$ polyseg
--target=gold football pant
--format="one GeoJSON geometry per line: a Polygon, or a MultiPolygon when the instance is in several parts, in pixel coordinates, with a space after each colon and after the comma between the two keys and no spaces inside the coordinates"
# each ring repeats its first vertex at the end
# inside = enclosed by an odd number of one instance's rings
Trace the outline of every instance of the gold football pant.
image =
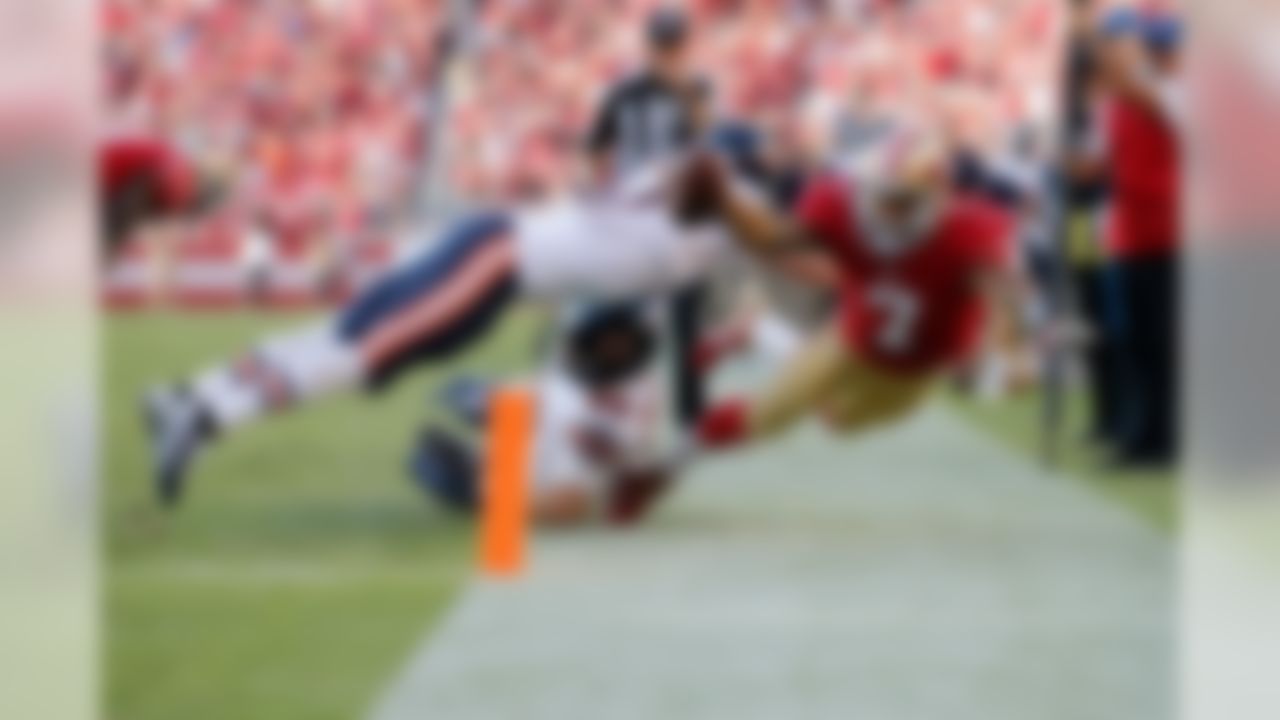
{"type": "Polygon", "coordinates": [[[894,373],[876,368],[856,356],[845,344],[836,325],[832,323],[811,341],[764,393],[751,400],[747,409],[748,434],[756,438],[767,437],[785,431],[811,412],[818,412],[834,430],[843,433],[856,433],[901,419],[919,406],[932,386],[933,373],[894,373]]]}

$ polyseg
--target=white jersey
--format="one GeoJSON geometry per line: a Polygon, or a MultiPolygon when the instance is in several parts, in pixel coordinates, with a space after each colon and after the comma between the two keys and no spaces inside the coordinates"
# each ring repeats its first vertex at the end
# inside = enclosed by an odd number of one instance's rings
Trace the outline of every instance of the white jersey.
{"type": "MultiPolygon", "coordinates": [[[[630,472],[662,466],[671,449],[669,397],[671,380],[666,375],[667,364],[657,357],[633,376],[603,391],[589,389],[568,370],[564,356],[568,330],[574,323],[578,306],[563,309],[561,322],[555,330],[557,340],[537,383],[538,410],[534,463],[534,488],[544,489],[574,487],[582,490],[597,501],[602,499],[610,482],[630,472]],[[594,457],[584,445],[584,436],[594,432],[608,439],[614,451],[608,458],[594,457]]],[[[649,302],[640,310],[653,333],[665,333],[661,303],[649,302]]]]}
{"type": "Polygon", "coordinates": [[[610,481],[629,471],[656,467],[663,461],[668,417],[665,404],[668,388],[659,372],[647,371],[613,389],[605,396],[592,393],[564,370],[556,368],[547,371],[537,384],[538,414],[534,458],[534,484],[536,488],[548,489],[569,486],[580,488],[599,500],[610,481]],[[607,461],[593,458],[583,446],[583,434],[589,432],[603,432],[616,446],[618,454],[607,461]]]}
{"type": "Polygon", "coordinates": [[[562,298],[619,299],[669,292],[705,277],[730,251],[732,244],[725,230],[713,224],[691,228],[680,225],[662,204],[631,194],[617,194],[588,199],[570,199],[524,211],[515,215],[515,236],[518,279],[524,292],[536,297],[562,298]]]}

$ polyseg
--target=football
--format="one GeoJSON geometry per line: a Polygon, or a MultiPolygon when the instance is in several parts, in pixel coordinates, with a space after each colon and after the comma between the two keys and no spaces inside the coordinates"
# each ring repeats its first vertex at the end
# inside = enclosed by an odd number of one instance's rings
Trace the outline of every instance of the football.
{"type": "Polygon", "coordinates": [[[694,224],[704,222],[716,217],[721,209],[726,181],[724,169],[714,156],[706,153],[699,153],[691,156],[680,170],[677,177],[675,192],[677,217],[683,224],[694,224]]]}

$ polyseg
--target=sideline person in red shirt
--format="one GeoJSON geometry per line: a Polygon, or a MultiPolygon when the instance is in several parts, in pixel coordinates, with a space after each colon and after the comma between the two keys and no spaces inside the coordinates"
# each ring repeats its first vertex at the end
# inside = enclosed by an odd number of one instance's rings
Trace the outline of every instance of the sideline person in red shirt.
{"type": "Polygon", "coordinates": [[[1119,465],[1165,465],[1176,460],[1179,408],[1178,336],[1179,318],[1179,260],[1181,252],[1181,138],[1185,112],[1180,95],[1179,52],[1182,30],[1178,19],[1166,14],[1121,9],[1106,19],[1100,56],[1104,96],[1104,157],[1111,193],[1104,244],[1117,276],[1126,345],[1123,351],[1126,416],[1115,460],[1119,465]]]}

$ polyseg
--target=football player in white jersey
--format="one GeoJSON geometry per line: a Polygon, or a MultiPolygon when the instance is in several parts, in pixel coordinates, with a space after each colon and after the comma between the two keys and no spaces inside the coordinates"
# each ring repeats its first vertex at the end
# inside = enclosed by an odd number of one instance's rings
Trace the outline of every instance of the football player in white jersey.
{"type": "MultiPolygon", "coordinates": [[[[554,328],[547,366],[528,382],[537,405],[530,473],[530,507],[532,519],[541,525],[569,526],[595,522],[627,526],[643,519],[676,484],[685,463],[693,457],[675,425],[669,394],[671,379],[659,359],[675,349],[671,329],[659,300],[639,302],[571,304],[554,328]]],[[[480,468],[474,438],[439,425],[423,429],[409,464],[414,482],[445,506],[468,514],[476,509],[480,468]]],[[[763,309],[745,304],[731,320],[699,337],[696,371],[707,375],[728,357],[748,353],[774,368],[794,356],[803,340],[790,326],[763,309]]],[[[469,427],[483,429],[494,381],[466,375],[445,386],[442,399],[469,427]]]]}
{"type": "MultiPolygon", "coordinates": [[[[526,383],[537,405],[530,473],[530,510],[535,523],[557,526],[576,525],[597,520],[612,524],[628,524],[640,519],[673,482],[677,468],[669,439],[668,379],[659,360],[667,345],[659,302],[576,303],[565,309],[552,331],[550,352],[545,367],[526,383]]],[[[475,510],[480,469],[473,433],[460,433],[440,424],[423,429],[409,464],[414,482],[447,507],[467,513],[475,510]]],[[[483,433],[490,396],[496,381],[465,375],[446,385],[441,399],[466,424],[483,433]]]]}
{"type": "Polygon", "coordinates": [[[307,326],[268,337],[247,352],[194,374],[180,383],[152,389],[145,400],[158,498],[167,505],[179,500],[191,460],[214,439],[272,413],[306,403],[318,397],[363,386],[376,389],[388,385],[408,369],[435,362],[471,345],[487,333],[508,308],[523,298],[611,300],[671,292],[706,274],[733,247],[730,239],[719,227],[682,222],[680,203],[673,200],[682,176],[676,163],[638,173],[619,189],[590,197],[575,197],[510,213],[481,213],[450,226],[428,250],[386,274],[333,316],[307,326]]]}

